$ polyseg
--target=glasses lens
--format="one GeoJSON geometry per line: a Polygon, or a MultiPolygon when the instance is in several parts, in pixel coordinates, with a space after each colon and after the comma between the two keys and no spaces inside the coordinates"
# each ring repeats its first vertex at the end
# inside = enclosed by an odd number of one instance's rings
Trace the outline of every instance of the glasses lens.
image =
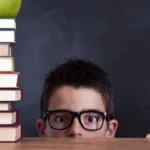
{"type": "Polygon", "coordinates": [[[50,114],[49,120],[50,126],[56,129],[62,129],[66,128],[70,125],[72,118],[71,114],[68,112],[54,112],[50,114]]]}
{"type": "Polygon", "coordinates": [[[91,130],[95,130],[100,129],[103,123],[103,115],[101,113],[95,112],[86,112],[82,114],[81,117],[81,122],[84,127],[85,128],[91,130]]]}

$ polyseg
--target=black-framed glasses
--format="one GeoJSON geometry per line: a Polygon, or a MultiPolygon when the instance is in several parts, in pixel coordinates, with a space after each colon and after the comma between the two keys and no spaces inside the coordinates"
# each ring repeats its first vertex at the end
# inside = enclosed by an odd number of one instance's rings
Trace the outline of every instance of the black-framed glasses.
{"type": "Polygon", "coordinates": [[[46,111],[43,118],[44,120],[48,119],[49,124],[52,129],[59,130],[63,130],[69,128],[72,124],[74,120],[75,117],[77,117],[80,124],[83,128],[87,130],[92,131],[100,130],[102,127],[105,119],[107,119],[107,114],[106,112],[102,112],[95,110],[90,110],[78,112],[74,112],[67,110],[55,110],[51,111],[46,111]]]}

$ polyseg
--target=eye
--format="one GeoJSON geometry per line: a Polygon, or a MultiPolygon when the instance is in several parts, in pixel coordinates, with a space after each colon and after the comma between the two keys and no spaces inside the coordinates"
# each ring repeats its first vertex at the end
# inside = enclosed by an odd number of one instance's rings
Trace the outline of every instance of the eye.
{"type": "Polygon", "coordinates": [[[91,116],[86,116],[86,122],[89,123],[93,123],[97,122],[97,117],[91,116]]]}
{"type": "Polygon", "coordinates": [[[55,121],[58,123],[62,123],[67,121],[67,118],[65,116],[61,115],[62,116],[57,116],[55,117],[55,121]]]}

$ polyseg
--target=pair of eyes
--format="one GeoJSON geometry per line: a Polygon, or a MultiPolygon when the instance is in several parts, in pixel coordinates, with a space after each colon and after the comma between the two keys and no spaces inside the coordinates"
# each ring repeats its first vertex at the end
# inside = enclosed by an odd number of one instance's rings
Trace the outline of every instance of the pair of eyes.
{"type": "MultiPolygon", "coordinates": [[[[81,121],[85,123],[94,123],[98,122],[101,118],[102,117],[91,115],[86,115],[82,117],[81,116],[81,121]]],[[[65,123],[71,120],[71,117],[69,116],[64,115],[61,115],[53,117],[53,120],[57,123],[65,123]]]]}

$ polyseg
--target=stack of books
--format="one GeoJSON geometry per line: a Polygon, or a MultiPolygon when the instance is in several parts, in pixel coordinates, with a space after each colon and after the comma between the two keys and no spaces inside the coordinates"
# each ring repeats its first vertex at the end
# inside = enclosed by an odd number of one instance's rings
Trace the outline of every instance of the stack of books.
{"type": "Polygon", "coordinates": [[[16,42],[15,38],[16,26],[16,20],[14,19],[0,19],[0,142],[12,142],[19,141],[22,137],[22,126],[18,121],[18,110],[14,109],[13,107],[13,103],[22,99],[22,91],[23,90],[18,87],[18,79],[20,72],[16,72],[15,69],[15,60],[12,56],[12,45],[17,43],[16,42]]]}

